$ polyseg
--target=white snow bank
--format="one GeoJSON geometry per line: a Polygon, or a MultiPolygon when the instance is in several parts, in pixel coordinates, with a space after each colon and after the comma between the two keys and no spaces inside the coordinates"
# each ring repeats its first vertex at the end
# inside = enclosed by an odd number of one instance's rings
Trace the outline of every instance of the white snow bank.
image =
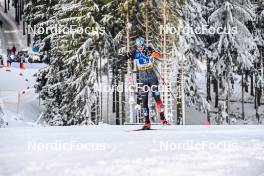
{"type": "MultiPolygon", "coordinates": [[[[49,175],[64,176],[146,176],[252,176],[261,176],[264,172],[264,126],[174,126],[166,127],[161,130],[130,132],[126,130],[140,128],[137,126],[107,126],[74,127],[23,128],[10,128],[0,129],[0,176],[45,176],[49,175]]],[[[154,126],[153,128],[160,128],[160,126],[154,126]]]]}
{"type": "Polygon", "coordinates": [[[41,112],[38,97],[34,90],[35,80],[34,74],[37,73],[40,68],[43,68],[43,64],[34,64],[29,70],[27,67],[24,71],[18,68],[10,67],[11,68],[6,67],[0,68],[0,97],[4,102],[4,108],[6,119],[8,122],[8,127],[28,126],[32,126],[31,122],[35,122],[38,118],[41,112]],[[18,93],[20,93],[20,101],[19,105],[15,103],[18,102],[18,93]],[[12,102],[12,104],[9,103],[12,102]]]}
{"type": "Polygon", "coordinates": [[[0,128],[3,127],[5,127],[7,125],[7,121],[6,121],[4,108],[2,99],[0,99],[0,128]]]}

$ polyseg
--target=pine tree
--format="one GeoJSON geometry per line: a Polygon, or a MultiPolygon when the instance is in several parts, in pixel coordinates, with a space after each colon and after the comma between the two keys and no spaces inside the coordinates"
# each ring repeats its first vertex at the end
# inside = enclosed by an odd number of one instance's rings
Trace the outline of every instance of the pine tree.
{"type": "Polygon", "coordinates": [[[257,17],[255,22],[253,24],[254,27],[253,30],[254,35],[257,46],[260,52],[260,56],[258,60],[255,64],[255,101],[256,117],[259,123],[260,123],[260,119],[259,108],[261,105],[261,98],[263,94],[264,80],[264,61],[263,57],[264,53],[264,24],[264,3],[260,1],[261,2],[257,2],[256,6],[255,11],[257,17]]]}
{"type": "Polygon", "coordinates": [[[34,46],[39,48],[42,56],[41,60],[46,63],[49,63],[50,59],[49,57],[50,55],[51,46],[49,38],[45,38],[51,33],[47,29],[47,28],[50,24],[47,23],[49,18],[52,17],[55,5],[56,5],[57,1],[53,0],[43,1],[37,0],[39,1],[26,0],[25,2],[24,15],[24,20],[27,26],[26,26],[28,38],[28,45],[33,44],[34,44],[34,46]],[[42,31],[39,29],[44,29],[44,33],[39,33],[42,31]],[[31,39],[33,35],[33,39],[34,43],[30,43],[32,42],[31,39]],[[33,29],[34,31],[31,30],[33,29]]]}
{"type": "Polygon", "coordinates": [[[182,28],[179,39],[179,50],[181,51],[182,57],[185,61],[185,86],[186,102],[188,106],[196,106],[199,111],[206,112],[211,108],[207,101],[211,100],[210,98],[206,100],[203,96],[201,91],[201,87],[198,87],[197,82],[197,78],[196,76],[199,71],[199,66],[198,62],[202,59],[207,51],[206,34],[200,33],[202,31],[196,31],[197,29],[201,29],[207,26],[207,22],[205,18],[204,19],[205,14],[204,13],[208,10],[204,3],[191,0],[185,1],[181,11],[182,11],[182,28]]]}
{"type": "Polygon", "coordinates": [[[51,125],[69,125],[86,124],[99,123],[96,120],[92,121],[91,116],[93,109],[92,109],[97,100],[98,94],[95,89],[96,79],[96,73],[99,59],[103,53],[101,53],[103,45],[101,44],[104,38],[105,32],[101,30],[101,26],[98,21],[102,18],[100,11],[100,4],[90,0],[85,0],[76,2],[69,0],[62,0],[55,6],[53,14],[45,23],[52,25],[48,27],[56,27],[60,26],[62,28],[73,26],[81,31],[72,33],[61,33],[51,34],[46,37],[50,39],[51,47],[50,65],[41,72],[39,76],[39,82],[44,84],[40,84],[39,93],[45,105],[45,110],[42,117],[51,125]]]}
{"type": "Polygon", "coordinates": [[[236,69],[242,70],[242,75],[246,70],[250,70],[254,68],[254,64],[257,59],[258,55],[258,50],[253,40],[253,37],[246,25],[246,23],[250,21],[254,21],[255,17],[254,13],[251,9],[251,4],[247,1],[248,2],[225,1],[221,6],[210,15],[209,20],[210,24],[216,29],[220,27],[223,29],[221,34],[217,35],[217,41],[210,46],[212,50],[213,60],[214,60],[213,73],[217,80],[223,77],[225,81],[224,90],[224,94],[226,98],[226,108],[225,112],[228,114],[227,123],[230,123],[229,119],[230,107],[231,90],[233,86],[231,87],[230,83],[234,84],[234,74],[237,73],[236,69]]]}

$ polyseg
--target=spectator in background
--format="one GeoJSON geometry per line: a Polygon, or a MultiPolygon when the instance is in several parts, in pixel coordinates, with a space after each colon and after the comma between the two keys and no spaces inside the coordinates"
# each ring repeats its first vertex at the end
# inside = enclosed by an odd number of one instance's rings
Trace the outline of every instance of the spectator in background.
{"type": "Polygon", "coordinates": [[[16,56],[16,62],[21,62],[22,60],[22,56],[24,56],[20,53],[19,52],[16,56]]]}
{"type": "Polygon", "coordinates": [[[13,53],[9,56],[8,61],[10,67],[12,63],[15,62],[15,55],[13,53]]]}
{"type": "Polygon", "coordinates": [[[29,61],[29,59],[27,55],[25,54],[23,54],[21,59],[22,59],[23,62],[28,63],[29,61]]]}
{"type": "Polygon", "coordinates": [[[16,48],[17,47],[13,46],[12,50],[15,55],[16,53],[16,48]]]}
{"type": "Polygon", "coordinates": [[[28,63],[29,63],[29,55],[25,55],[25,62],[28,63]]]}
{"type": "Polygon", "coordinates": [[[3,60],[3,56],[1,54],[0,56],[0,65],[4,65],[3,60]]]}
{"type": "Polygon", "coordinates": [[[30,63],[34,63],[34,60],[32,55],[29,56],[29,61],[30,63]]]}
{"type": "Polygon", "coordinates": [[[8,55],[11,56],[9,55],[14,54],[14,52],[12,48],[10,49],[8,49],[8,55]]]}

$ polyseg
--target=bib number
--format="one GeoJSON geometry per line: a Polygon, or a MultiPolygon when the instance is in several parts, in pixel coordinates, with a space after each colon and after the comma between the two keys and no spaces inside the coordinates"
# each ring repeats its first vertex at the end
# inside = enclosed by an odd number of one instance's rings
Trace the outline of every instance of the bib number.
{"type": "Polygon", "coordinates": [[[150,62],[149,59],[150,58],[145,57],[141,59],[139,59],[139,63],[145,65],[143,64],[148,64],[150,62]]]}

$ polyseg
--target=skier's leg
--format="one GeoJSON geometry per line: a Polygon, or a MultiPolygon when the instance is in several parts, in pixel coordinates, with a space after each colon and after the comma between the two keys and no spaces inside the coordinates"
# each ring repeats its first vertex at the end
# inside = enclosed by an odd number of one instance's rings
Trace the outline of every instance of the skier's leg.
{"type": "Polygon", "coordinates": [[[165,119],[164,110],[164,105],[161,99],[159,89],[159,83],[158,78],[155,72],[153,71],[151,74],[151,80],[150,85],[152,94],[156,102],[157,107],[158,111],[160,114],[160,118],[162,121],[167,119],[165,119]]]}
{"type": "Polygon", "coordinates": [[[142,91],[141,94],[143,105],[143,110],[145,122],[142,128],[142,130],[150,130],[151,126],[150,117],[149,119],[149,114],[148,99],[148,92],[144,90],[140,90],[142,91]]]}
{"type": "Polygon", "coordinates": [[[152,90],[152,94],[156,102],[156,104],[158,111],[160,114],[160,118],[161,120],[165,120],[164,109],[164,105],[160,97],[160,93],[158,89],[158,86],[154,85],[152,90]]]}
{"type": "Polygon", "coordinates": [[[143,93],[142,96],[143,110],[145,121],[145,123],[150,123],[149,113],[148,100],[148,93],[143,93]]]}
{"type": "Polygon", "coordinates": [[[143,111],[145,122],[145,126],[147,123],[147,125],[149,124],[150,125],[149,111],[148,102],[148,79],[146,73],[142,72],[140,72],[139,75],[139,92],[142,99],[143,107],[143,111]]]}

